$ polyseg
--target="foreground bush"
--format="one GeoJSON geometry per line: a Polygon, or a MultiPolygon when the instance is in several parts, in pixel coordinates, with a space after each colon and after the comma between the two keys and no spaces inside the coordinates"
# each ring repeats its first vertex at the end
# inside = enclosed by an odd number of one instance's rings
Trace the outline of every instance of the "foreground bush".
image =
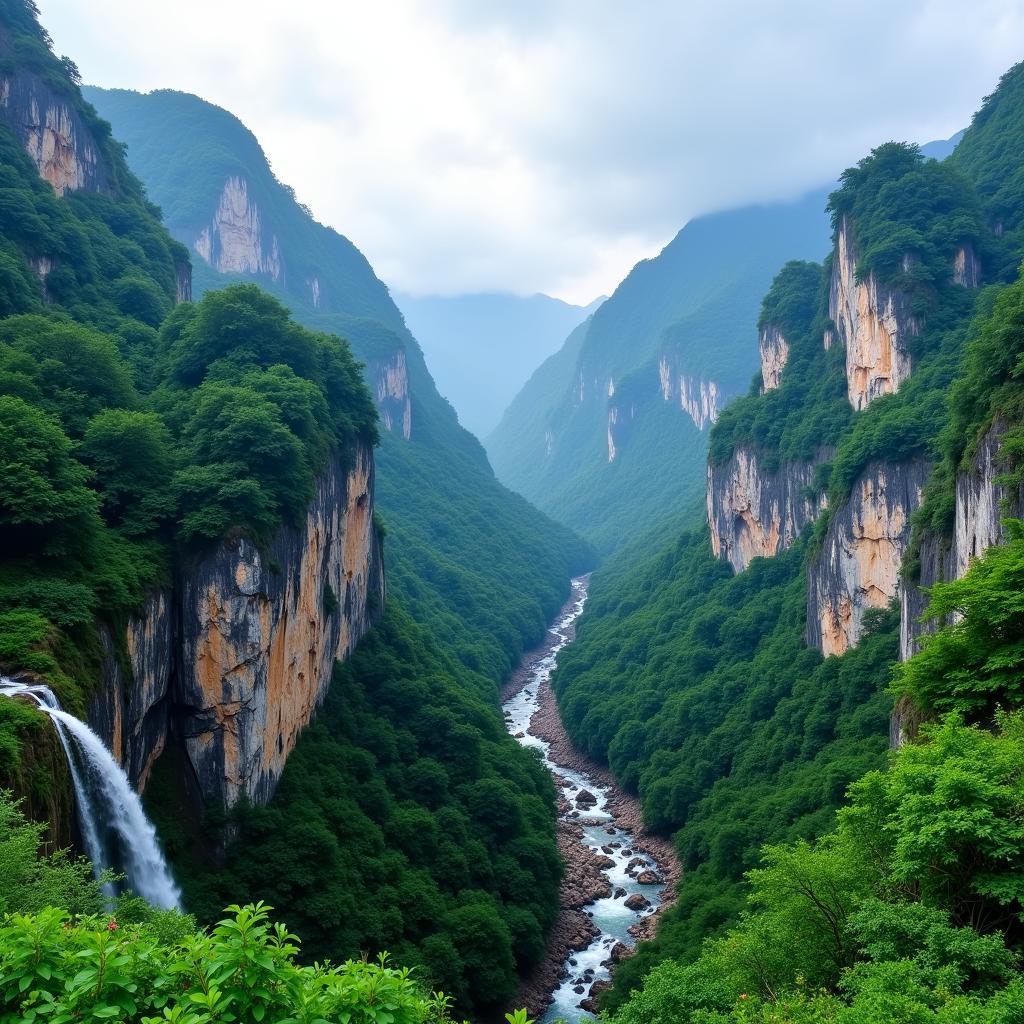
{"type": "Polygon", "coordinates": [[[123,923],[112,917],[92,916],[74,920],[65,911],[51,907],[35,914],[13,914],[0,925],[0,1021],[46,1021],[55,1024],[74,1021],[174,1022],[178,1024],[272,1024],[414,1024],[447,1021],[447,997],[422,991],[408,970],[389,967],[384,954],[374,963],[350,961],[340,966],[298,966],[298,940],[281,924],[271,923],[265,904],[229,907],[227,916],[209,932],[193,930],[190,919],[172,912],[141,912],[137,923],[123,923]]]}

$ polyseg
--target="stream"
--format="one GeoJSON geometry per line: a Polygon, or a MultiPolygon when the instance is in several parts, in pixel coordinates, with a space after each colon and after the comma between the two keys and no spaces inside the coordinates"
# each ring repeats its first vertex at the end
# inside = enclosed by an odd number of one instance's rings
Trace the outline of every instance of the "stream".
{"type": "MultiPolygon", "coordinates": [[[[593,1017],[583,1002],[609,981],[611,966],[634,946],[637,926],[663,904],[674,876],[674,865],[661,865],[629,828],[639,814],[623,814],[623,804],[630,801],[603,769],[572,748],[558,718],[549,683],[559,652],[574,641],[576,623],[586,602],[589,576],[572,580],[572,597],[549,630],[548,643],[528,658],[503,707],[507,729],[523,746],[538,749],[555,779],[559,795],[559,845],[568,867],[563,886],[561,916],[582,918],[582,929],[560,920],[564,954],[543,993],[551,1002],[538,1018],[544,1024],[561,1018],[570,1024],[593,1017]]],[[[549,946],[549,953],[558,958],[560,951],[549,946]]]]}

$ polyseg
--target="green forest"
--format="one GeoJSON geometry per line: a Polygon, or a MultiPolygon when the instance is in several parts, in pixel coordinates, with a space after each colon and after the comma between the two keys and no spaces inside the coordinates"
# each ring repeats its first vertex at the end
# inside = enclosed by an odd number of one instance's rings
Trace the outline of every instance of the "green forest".
{"type": "Polygon", "coordinates": [[[911,339],[914,375],[898,390],[854,414],[847,399],[843,346],[825,346],[831,264],[787,263],[763,301],[760,326],[774,325],[791,345],[779,388],[762,394],[759,382],[726,409],[710,438],[710,459],[723,464],[740,445],[753,449],[769,472],[799,460],[817,463],[814,485],[830,507],[790,550],[738,573],[712,558],[707,530],[692,529],[651,557],[629,549],[598,570],[576,644],[565,652],[554,681],[569,732],[641,796],[647,821],[674,839],[688,873],[655,938],[619,968],[602,1004],[615,1021],[1017,1021],[1024,1010],[1019,864],[1023,793],[1019,771],[1019,578],[1024,542],[1016,520],[1007,520],[1008,541],[975,560],[965,577],[934,585],[926,618],[935,631],[922,639],[920,653],[899,663],[899,608],[869,612],[858,645],[841,657],[823,658],[804,643],[808,567],[861,471],[874,460],[897,463],[925,456],[934,465],[902,571],[915,580],[919,547],[928,535],[949,550],[958,473],[969,472],[979,441],[995,422],[1006,429],[996,481],[1010,497],[1000,514],[1019,512],[1021,285],[1015,269],[1021,255],[1005,191],[994,201],[987,165],[1020,143],[1021,68],[1014,68],[985,103],[952,158],[926,161],[915,146],[886,144],[846,172],[828,202],[836,232],[845,221],[857,237],[859,278],[871,275],[906,295],[921,328],[911,339]],[[915,741],[888,752],[888,719],[895,702],[924,718],[915,741]],[[952,281],[952,253],[963,244],[974,248],[986,273],[975,291],[952,281]]]}

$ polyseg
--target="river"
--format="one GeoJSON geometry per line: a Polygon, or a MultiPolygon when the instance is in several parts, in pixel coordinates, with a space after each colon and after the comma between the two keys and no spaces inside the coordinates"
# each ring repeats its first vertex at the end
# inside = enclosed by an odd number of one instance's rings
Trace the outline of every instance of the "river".
{"type": "Polygon", "coordinates": [[[609,982],[611,966],[631,951],[637,937],[651,933],[652,915],[669,903],[679,868],[670,843],[643,833],[637,800],[620,790],[607,770],[575,749],[562,727],[549,683],[559,652],[575,640],[575,625],[586,604],[589,576],[572,580],[572,595],[549,630],[547,643],[524,659],[523,666],[503,692],[506,727],[522,745],[539,750],[554,777],[559,795],[558,841],[566,866],[559,918],[549,942],[547,959],[520,995],[543,1024],[559,1019],[572,1023],[590,1017],[591,997],[609,982]]]}

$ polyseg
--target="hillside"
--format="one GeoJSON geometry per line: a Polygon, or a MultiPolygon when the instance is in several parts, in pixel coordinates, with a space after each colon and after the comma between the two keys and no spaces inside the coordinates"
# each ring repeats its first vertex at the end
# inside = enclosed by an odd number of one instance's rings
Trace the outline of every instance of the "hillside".
{"type": "Polygon", "coordinates": [[[588,558],[580,543],[496,482],[480,443],[458,424],[454,410],[438,393],[420,348],[404,324],[402,315],[362,254],[347,238],[316,222],[287,186],[277,181],[257,140],[233,115],[194,96],[165,90],[147,94],[86,88],[85,93],[126,144],[129,163],[162,211],[170,232],[193,251],[195,294],[231,281],[252,280],[284,302],[302,324],[344,335],[365,367],[385,428],[377,457],[378,507],[388,532],[389,587],[417,621],[428,625],[445,648],[495,685],[516,662],[520,652],[541,637],[548,617],[565,596],[568,578],[588,558]]]}
{"type": "MultiPolygon", "coordinates": [[[[252,137],[217,110],[190,156],[209,146],[214,167],[233,146],[258,162],[251,197],[294,216],[264,251],[258,210],[222,179],[212,195],[210,231],[192,239],[225,274],[206,267],[199,251],[175,241],[126,162],[116,135],[82,96],[73,63],[55,56],[28,0],[0,3],[0,147],[4,151],[0,225],[0,447],[2,454],[0,593],[0,872],[5,877],[0,913],[47,911],[57,958],[94,934],[95,914],[117,914],[99,936],[153,945],[216,942],[178,909],[178,887],[170,881],[156,900],[147,886],[156,873],[170,879],[159,842],[169,852],[186,907],[212,927],[229,904],[272,896],[289,922],[305,925],[309,956],[341,962],[364,951],[397,950],[428,984],[444,985],[465,1012],[495,1010],[539,957],[556,908],[561,865],[554,840],[554,793],[549,777],[506,733],[493,702],[498,683],[562,601],[584,546],[495,482],[481,449],[434,390],[420,353],[383,286],[352,244],[314,223],[272,178],[252,137]],[[324,294],[302,305],[288,287],[301,259],[321,260],[324,294]],[[91,864],[55,852],[55,841],[87,853],[91,864]],[[155,831],[133,791],[143,791],[155,831]]],[[[38,987],[0,995],[13,1020],[33,1014],[38,987]]],[[[312,975],[292,964],[289,976],[316,1003],[312,975]]],[[[267,937],[262,908],[235,916],[267,937]]],[[[3,917],[3,958],[9,956],[12,925],[3,917]]],[[[278,942],[273,955],[290,961],[297,948],[278,942]]],[[[98,1019],[111,1017],[111,1007],[92,994],[98,1019]]],[[[432,1013],[419,990],[407,1005],[432,1013]]],[[[136,1002],[112,1012],[137,1020],[136,1002]]],[[[369,967],[374,985],[393,976],[369,967]]]]}
{"type": "Polygon", "coordinates": [[[567,335],[600,305],[600,299],[582,308],[542,294],[527,296],[497,293],[482,293],[451,296],[416,296],[397,293],[395,297],[408,326],[422,347],[440,392],[454,405],[462,425],[482,439],[496,427],[503,411],[538,366],[560,348],[567,335]]]}
{"type": "Polygon", "coordinates": [[[761,297],[782,264],[789,258],[820,258],[827,247],[827,224],[820,192],[786,205],[747,208],[699,218],[687,225],[657,257],[639,263],[581,331],[572,333],[563,351],[545,362],[516,397],[486,444],[499,479],[607,552],[664,520],[668,512],[692,506],[701,496],[708,430],[728,400],[745,391],[756,368],[756,320],[761,297]]]}
{"type": "Polygon", "coordinates": [[[1015,849],[994,850],[987,836],[1019,829],[1019,767],[1012,764],[1020,733],[1020,699],[1014,675],[1021,627],[1015,597],[1022,556],[1018,524],[1001,519],[1024,508],[1016,454],[1021,413],[1015,367],[1022,344],[1019,236],[1007,154],[1021,152],[1021,68],[1009,71],[946,161],[926,161],[916,146],[887,142],[844,173],[829,200],[834,250],[822,265],[796,260],[782,268],[762,304],[758,323],[762,373],[710,431],[706,519],[644,560],[634,551],[612,558],[593,580],[591,603],[553,681],[567,726],[575,739],[641,795],[647,820],[674,838],[689,873],[655,940],[619,968],[604,1004],[621,1024],[654,1020],[770,1020],[1011,1019],[1021,1004],[1019,903],[1015,849]],[[987,950],[1002,966],[984,981],[964,969],[953,944],[987,950]]]}

